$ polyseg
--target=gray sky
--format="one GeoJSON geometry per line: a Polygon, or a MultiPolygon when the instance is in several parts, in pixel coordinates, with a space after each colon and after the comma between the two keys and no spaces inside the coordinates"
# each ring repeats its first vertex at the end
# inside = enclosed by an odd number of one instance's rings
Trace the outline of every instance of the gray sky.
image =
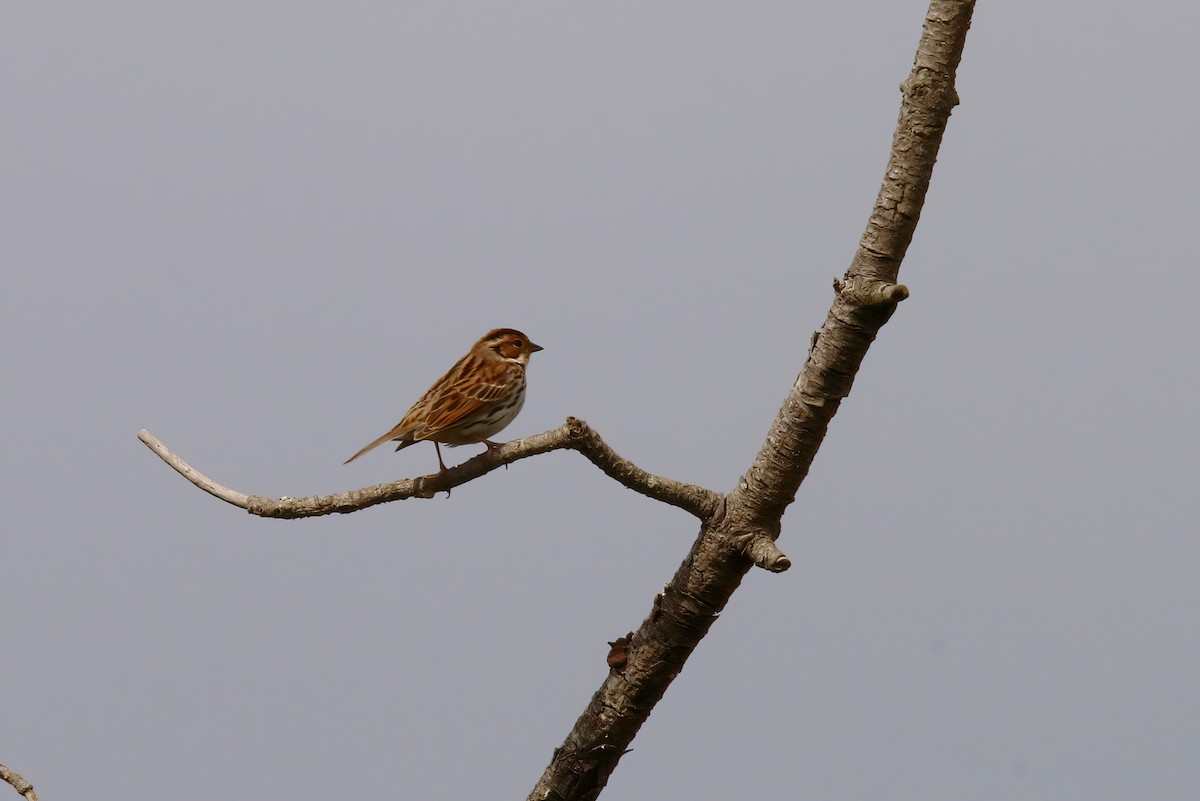
{"type": "MultiPolygon", "coordinates": [[[[532,360],[528,404],[505,438],[585,417],[621,453],[653,471],[727,491],[754,456],[850,259],[878,187],[925,3],[239,3],[6,3],[0,35],[1,336],[6,346],[2,407],[0,757],[51,799],[331,798],[522,799],[605,674],[605,643],[638,625],[696,534],[692,518],[621,489],[573,453],[529,459],[440,498],[287,524],[253,518],[192,489],[135,440],[143,426],[220,483],[262,495],[326,494],[435,469],[428,446],[340,462],[386,428],[487,328],[515,325],[547,348],[532,360]]],[[[980,3],[959,77],[960,95],[903,279],[913,293],[880,336],[783,526],[790,573],[752,573],[621,762],[606,799],[1193,799],[1200,784],[1200,545],[1196,538],[1197,220],[1196,6],[1012,0],[980,3]]]]}

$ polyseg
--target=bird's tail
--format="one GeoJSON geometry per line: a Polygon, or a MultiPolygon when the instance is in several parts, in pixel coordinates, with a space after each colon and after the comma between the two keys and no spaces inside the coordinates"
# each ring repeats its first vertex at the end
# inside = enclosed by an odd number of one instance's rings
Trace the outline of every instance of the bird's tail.
{"type": "MultiPolygon", "coordinates": [[[[398,438],[397,432],[393,429],[365,446],[344,462],[344,464],[348,464],[364,454],[384,443],[398,438]]],[[[402,440],[397,448],[397,450],[412,444],[412,441],[406,441],[402,440]]]]}

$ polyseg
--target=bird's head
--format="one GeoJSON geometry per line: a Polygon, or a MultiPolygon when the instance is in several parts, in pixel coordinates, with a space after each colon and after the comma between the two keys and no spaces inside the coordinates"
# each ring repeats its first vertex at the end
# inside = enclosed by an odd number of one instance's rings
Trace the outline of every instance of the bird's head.
{"type": "Polygon", "coordinates": [[[534,343],[520,331],[508,328],[499,328],[491,331],[477,342],[474,350],[489,358],[497,358],[522,365],[528,364],[530,357],[534,353],[544,349],[540,346],[534,343]]]}

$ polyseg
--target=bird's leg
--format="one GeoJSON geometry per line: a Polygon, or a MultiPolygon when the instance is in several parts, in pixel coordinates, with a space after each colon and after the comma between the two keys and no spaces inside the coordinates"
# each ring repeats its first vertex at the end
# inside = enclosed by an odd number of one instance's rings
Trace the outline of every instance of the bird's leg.
{"type": "MultiPolygon", "coordinates": [[[[440,468],[439,475],[440,475],[448,471],[441,456],[439,443],[435,440],[434,442],[440,468]]],[[[451,497],[451,491],[447,488],[447,498],[451,497]]]]}

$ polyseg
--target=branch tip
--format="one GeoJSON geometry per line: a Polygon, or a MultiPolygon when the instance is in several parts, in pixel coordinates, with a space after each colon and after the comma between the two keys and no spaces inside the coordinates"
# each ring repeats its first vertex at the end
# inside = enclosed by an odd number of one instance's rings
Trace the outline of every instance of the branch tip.
{"type": "Polygon", "coordinates": [[[780,554],[778,559],[768,564],[759,564],[758,566],[774,573],[779,573],[787,571],[792,565],[791,561],[786,555],[780,554]]]}
{"type": "Polygon", "coordinates": [[[145,428],[138,432],[138,439],[167,464],[196,486],[213,496],[246,510],[249,504],[249,496],[218,484],[195,469],[181,458],[172,452],[145,428]]]}

